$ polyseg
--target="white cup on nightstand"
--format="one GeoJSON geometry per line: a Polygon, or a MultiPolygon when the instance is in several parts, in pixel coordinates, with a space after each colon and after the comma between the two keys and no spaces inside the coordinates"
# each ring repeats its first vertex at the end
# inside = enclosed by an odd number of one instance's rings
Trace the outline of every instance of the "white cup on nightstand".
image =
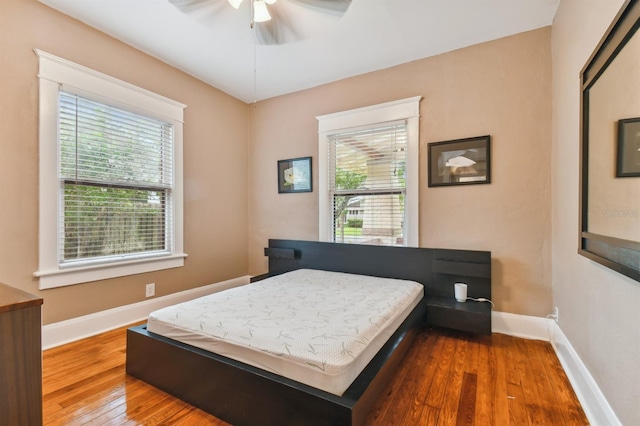
{"type": "Polygon", "coordinates": [[[463,283],[455,283],[454,286],[455,299],[459,302],[465,302],[467,298],[467,284],[463,283]]]}

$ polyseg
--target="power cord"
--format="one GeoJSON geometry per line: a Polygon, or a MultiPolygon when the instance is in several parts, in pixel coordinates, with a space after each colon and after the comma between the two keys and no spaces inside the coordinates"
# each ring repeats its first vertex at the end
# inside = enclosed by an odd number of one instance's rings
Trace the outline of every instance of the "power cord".
{"type": "Polygon", "coordinates": [[[494,307],[494,303],[489,299],[485,298],[477,298],[467,297],[467,300],[470,300],[478,302],[487,302],[491,304],[493,310],[494,307]]]}

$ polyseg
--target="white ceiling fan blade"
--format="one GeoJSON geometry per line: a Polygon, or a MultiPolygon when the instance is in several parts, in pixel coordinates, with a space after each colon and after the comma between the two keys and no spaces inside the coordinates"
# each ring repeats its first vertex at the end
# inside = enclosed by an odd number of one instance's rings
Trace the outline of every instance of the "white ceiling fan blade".
{"type": "Polygon", "coordinates": [[[182,12],[195,18],[202,19],[215,15],[226,8],[231,8],[227,0],[168,0],[172,5],[182,12]]]}
{"type": "Polygon", "coordinates": [[[272,21],[256,24],[256,38],[259,43],[265,45],[281,45],[306,39],[330,28],[338,22],[351,3],[351,0],[279,0],[268,8],[273,17],[272,21]]]}
{"type": "Polygon", "coordinates": [[[279,9],[273,6],[269,9],[273,19],[269,21],[254,24],[256,31],[255,35],[258,43],[265,45],[275,45],[298,41],[304,37],[290,24],[291,20],[287,19],[279,9]]]}
{"type": "Polygon", "coordinates": [[[314,10],[320,12],[337,16],[342,16],[346,12],[350,5],[352,0],[289,0],[289,1],[314,10]]]}

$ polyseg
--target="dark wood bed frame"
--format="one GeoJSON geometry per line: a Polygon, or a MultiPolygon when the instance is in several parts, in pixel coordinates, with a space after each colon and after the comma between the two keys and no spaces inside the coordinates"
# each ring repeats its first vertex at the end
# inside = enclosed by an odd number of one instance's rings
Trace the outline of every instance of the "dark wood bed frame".
{"type": "MultiPolygon", "coordinates": [[[[243,363],[148,332],[145,325],[131,328],[127,332],[127,351],[126,372],[234,425],[357,425],[362,423],[383,390],[410,346],[417,332],[426,320],[427,297],[424,298],[342,396],[337,396],[243,363]]],[[[419,248],[389,247],[286,240],[270,240],[265,252],[269,259],[269,276],[303,268],[318,269],[416,281],[432,288],[434,258],[441,258],[449,251],[454,258],[464,254],[474,259],[481,252],[419,248]]]]}

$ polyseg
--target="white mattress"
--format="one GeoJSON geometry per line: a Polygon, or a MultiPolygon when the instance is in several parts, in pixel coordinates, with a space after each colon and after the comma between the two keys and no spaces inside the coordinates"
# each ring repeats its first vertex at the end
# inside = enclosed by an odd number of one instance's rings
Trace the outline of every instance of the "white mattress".
{"type": "Polygon", "coordinates": [[[153,312],[148,318],[148,331],[249,364],[340,396],[375,355],[424,296],[423,286],[417,282],[306,269],[294,271],[254,283],[220,292],[153,312]]]}

